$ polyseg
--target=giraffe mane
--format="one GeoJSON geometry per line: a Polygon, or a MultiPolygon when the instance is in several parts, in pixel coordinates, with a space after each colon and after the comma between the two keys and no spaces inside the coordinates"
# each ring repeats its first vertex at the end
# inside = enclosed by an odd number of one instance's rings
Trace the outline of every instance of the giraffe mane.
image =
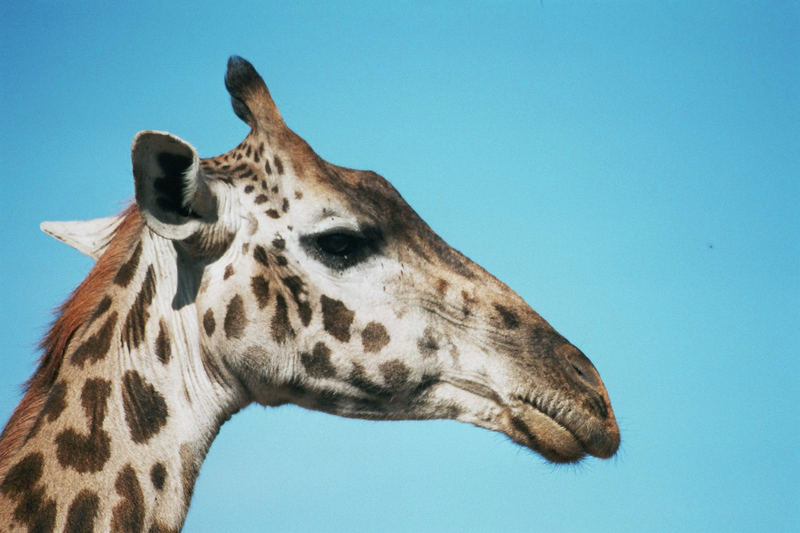
{"type": "Polygon", "coordinates": [[[123,220],[116,229],[108,247],[84,280],[56,310],[56,317],[40,344],[40,348],[43,352],[35,372],[23,386],[24,396],[10,417],[0,437],[0,480],[4,477],[9,466],[8,460],[24,443],[39,415],[49,392],[56,379],[64,358],[67,347],[75,332],[91,317],[116,273],[135,245],[141,233],[142,221],[137,206],[133,204],[124,210],[121,216],[123,220]]]}

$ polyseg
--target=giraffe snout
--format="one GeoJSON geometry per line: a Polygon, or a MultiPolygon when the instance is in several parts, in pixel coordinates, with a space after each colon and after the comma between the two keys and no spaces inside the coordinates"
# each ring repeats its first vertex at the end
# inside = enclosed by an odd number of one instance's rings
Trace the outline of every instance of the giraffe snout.
{"type": "Polygon", "coordinates": [[[587,390],[576,398],[581,407],[596,418],[597,426],[582,435],[584,446],[594,455],[600,457],[609,457],[614,455],[619,447],[620,435],[607,390],[598,372],[590,360],[580,350],[570,343],[565,343],[554,350],[566,363],[568,375],[577,383],[582,384],[587,390]]]}

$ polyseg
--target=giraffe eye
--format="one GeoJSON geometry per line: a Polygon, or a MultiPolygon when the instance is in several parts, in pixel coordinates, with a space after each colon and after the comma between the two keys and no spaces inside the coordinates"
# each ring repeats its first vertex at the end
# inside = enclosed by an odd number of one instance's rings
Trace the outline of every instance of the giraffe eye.
{"type": "Polygon", "coordinates": [[[344,270],[364,260],[377,251],[380,240],[380,234],[376,230],[356,231],[349,229],[333,229],[322,233],[304,237],[302,241],[304,246],[314,257],[327,266],[336,270],[344,270]]]}
{"type": "Polygon", "coordinates": [[[364,239],[359,236],[349,233],[335,232],[321,235],[316,238],[316,244],[319,249],[325,253],[334,256],[345,256],[350,255],[364,245],[364,239]]]}

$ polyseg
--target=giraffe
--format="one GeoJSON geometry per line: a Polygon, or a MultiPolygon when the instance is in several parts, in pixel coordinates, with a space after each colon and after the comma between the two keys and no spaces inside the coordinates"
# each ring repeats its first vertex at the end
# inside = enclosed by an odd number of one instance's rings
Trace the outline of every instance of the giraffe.
{"type": "Polygon", "coordinates": [[[0,436],[0,529],[7,531],[179,531],[184,523],[198,470],[222,423],[253,401],[267,407],[290,403],[340,416],[375,420],[454,419],[497,431],[555,463],[577,461],[588,454],[605,459],[615,454],[621,440],[606,388],[591,362],[503,283],[442,241],[384,178],[372,172],[343,168],[326,162],[286,126],[262,78],[246,59],[230,57],[225,80],[235,114],[251,128],[239,146],[217,157],[201,159],[189,143],[169,133],[147,130],[136,134],[131,148],[136,201],[119,215],[87,222],[42,223],[43,230],[96,259],[93,269],[63,305],[42,345],[43,355],[21,401],[0,436]]]}

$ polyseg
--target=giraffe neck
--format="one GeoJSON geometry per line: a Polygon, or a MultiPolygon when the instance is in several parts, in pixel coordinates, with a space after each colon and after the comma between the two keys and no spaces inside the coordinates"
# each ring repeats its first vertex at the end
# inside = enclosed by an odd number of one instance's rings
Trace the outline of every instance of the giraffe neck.
{"type": "Polygon", "coordinates": [[[12,454],[5,477],[0,472],[0,517],[10,516],[33,531],[37,525],[53,526],[57,529],[162,531],[179,530],[185,518],[197,472],[220,425],[245,404],[243,391],[221,362],[203,348],[198,331],[199,321],[192,298],[201,276],[196,272],[181,269],[176,250],[144,229],[137,240],[128,244],[129,252],[100,297],[88,320],[77,328],[63,353],[58,371],[22,445],[12,454]]]}

